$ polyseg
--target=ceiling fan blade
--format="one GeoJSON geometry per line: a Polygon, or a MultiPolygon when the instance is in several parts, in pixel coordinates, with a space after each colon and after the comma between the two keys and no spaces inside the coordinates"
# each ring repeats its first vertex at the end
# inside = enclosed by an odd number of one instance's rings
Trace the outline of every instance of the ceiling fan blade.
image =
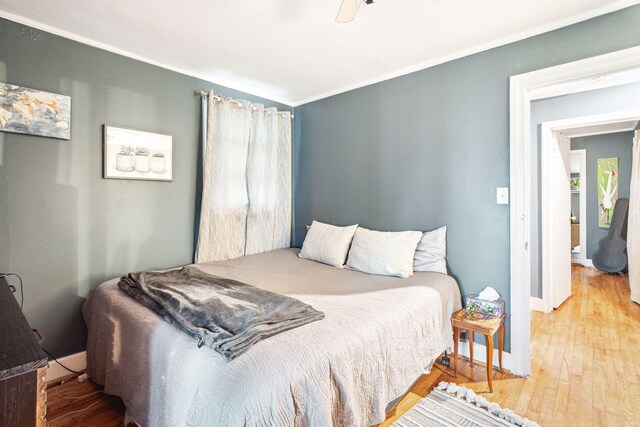
{"type": "Polygon", "coordinates": [[[336,23],[347,23],[353,21],[359,8],[362,3],[362,0],[343,0],[343,1],[335,20],[336,23]]]}

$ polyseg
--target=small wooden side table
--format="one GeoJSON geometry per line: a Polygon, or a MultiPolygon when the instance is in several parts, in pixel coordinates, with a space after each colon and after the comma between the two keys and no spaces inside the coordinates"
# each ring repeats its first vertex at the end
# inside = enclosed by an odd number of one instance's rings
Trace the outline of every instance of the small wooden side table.
{"type": "Polygon", "coordinates": [[[498,356],[500,372],[503,373],[502,362],[502,355],[504,343],[504,314],[498,317],[478,312],[469,311],[464,308],[453,313],[451,319],[454,335],[454,377],[457,376],[458,346],[460,334],[460,330],[465,330],[469,333],[470,362],[473,366],[473,333],[476,332],[484,335],[486,340],[487,364],[487,370],[489,389],[492,393],[493,357],[494,343],[493,336],[497,330],[498,334],[498,356]]]}

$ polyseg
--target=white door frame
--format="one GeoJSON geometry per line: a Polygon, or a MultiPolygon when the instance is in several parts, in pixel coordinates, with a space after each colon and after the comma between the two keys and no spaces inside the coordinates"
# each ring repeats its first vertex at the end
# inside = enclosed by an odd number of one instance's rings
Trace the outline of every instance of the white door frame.
{"type": "Polygon", "coordinates": [[[531,233],[531,184],[533,177],[531,167],[531,128],[530,105],[532,100],[563,95],[640,81],[636,75],[626,80],[609,81],[602,77],[614,73],[640,68],[640,46],[599,56],[510,77],[510,189],[511,195],[510,216],[510,246],[511,350],[514,374],[528,376],[531,370],[530,349],[530,292],[531,286],[529,245],[531,233]]]}

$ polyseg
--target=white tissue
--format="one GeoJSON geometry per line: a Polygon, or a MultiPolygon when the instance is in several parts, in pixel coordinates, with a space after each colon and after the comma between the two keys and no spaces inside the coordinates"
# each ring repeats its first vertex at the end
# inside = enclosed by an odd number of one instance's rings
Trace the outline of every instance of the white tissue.
{"type": "Polygon", "coordinates": [[[499,299],[500,295],[496,290],[489,286],[484,289],[478,296],[478,298],[483,300],[490,301],[495,301],[499,299]]]}

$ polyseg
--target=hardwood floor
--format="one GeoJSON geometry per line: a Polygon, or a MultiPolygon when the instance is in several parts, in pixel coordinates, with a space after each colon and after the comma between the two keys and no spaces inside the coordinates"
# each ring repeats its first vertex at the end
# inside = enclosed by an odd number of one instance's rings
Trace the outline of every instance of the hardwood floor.
{"type": "MultiPolygon", "coordinates": [[[[470,388],[491,400],[545,426],[640,426],[640,305],[630,302],[628,279],[604,274],[590,268],[574,267],[572,271],[572,295],[559,309],[549,314],[532,312],[532,376],[526,379],[494,371],[493,382],[494,392],[489,394],[485,367],[476,362],[472,368],[466,360],[459,361],[457,379],[453,378],[437,364],[430,374],[421,376],[408,393],[388,415],[387,420],[380,426],[387,426],[414,405],[440,381],[452,381],[470,388]]],[[[78,425],[87,426],[123,426],[125,408],[119,398],[98,393],[82,399],[66,400],[57,396],[56,391],[65,396],[82,396],[101,389],[90,381],[80,384],[74,379],[58,387],[49,387],[48,392],[48,417],[51,427],[78,425]],[[83,409],[93,404],[89,409],[56,419],[72,410],[83,409]]]]}
{"type": "MultiPolygon", "coordinates": [[[[496,373],[493,378],[494,393],[488,393],[485,368],[481,367],[470,368],[466,361],[454,382],[472,389],[488,399],[512,410],[545,426],[640,426],[640,306],[630,301],[628,279],[604,274],[594,269],[574,266],[572,270],[572,296],[560,307],[552,313],[532,312],[532,375],[526,379],[496,373]]],[[[415,404],[440,381],[453,381],[445,372],[433,370],[431,374],[422,376],[381,426],[386,426],[415,404]]]]}
{"type": "Polygon", "coordinates": [[[120,398],[102,393],[102,388],[90,380],[80,383],[76,380],[77,375],[72,375],[67,382],[61,385],[50,386],[47,391],[47,418],[49,427],[74,426],[100,426],[109,427],[114,426],[123,427],[125,408],[120,398]],[[81,411],[73,413],[71,411],[81,411]]]}

